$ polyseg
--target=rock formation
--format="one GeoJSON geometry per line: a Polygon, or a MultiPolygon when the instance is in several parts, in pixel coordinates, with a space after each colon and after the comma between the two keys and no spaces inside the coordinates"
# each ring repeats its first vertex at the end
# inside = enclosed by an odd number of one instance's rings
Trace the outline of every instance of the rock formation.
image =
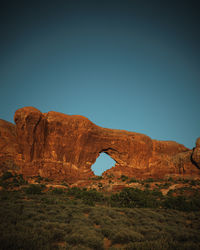
{"type": "Polygon", "coordinates": [[[200,169],[200,139],[199,137],[196,141],[196,146],[193,150],[191,157],[191,160],[196,167],[200,169]]]}
{"type": "Polygon", "coordinates": [[[200,143],[197,139],[197,146],[193,151],[180,144],[170,141],[161,141],[153,140],[149,137],[139,133],[103,128],[96,125],[86,118],[82,116],[74,115],[67,115],[56,112],[41,113],[38,109],[31,107],[26,107],[16,111],[14,119],[17,126],[0,119],[0,162],[2,166],[8,160],[12,161],[14,166],[18,166],[17,171],[27,176],[41,176],[56,180],[65,180],[71,184],[77,180],[84,179],[94,176],[91,167],[98,157],[100,153],[104,152],[116,161],[116,165],[112,168],[103,174],[113,174],[117,176],[123,175],[133,176],[137,178],[144,178],[155,177],[162,178],[168,175],[199,176],[200,158],[200,143]]]}
{"type": "Polygon", "coordinates": [[[8,169],[12,169],[16,168],[16,166],[14,162],[17,157],[18,149],[17,139],[16,132],[16,127],[15,125],[11,123],[0,119],[0,174],[2,171],[6,171],[8,169]]]}

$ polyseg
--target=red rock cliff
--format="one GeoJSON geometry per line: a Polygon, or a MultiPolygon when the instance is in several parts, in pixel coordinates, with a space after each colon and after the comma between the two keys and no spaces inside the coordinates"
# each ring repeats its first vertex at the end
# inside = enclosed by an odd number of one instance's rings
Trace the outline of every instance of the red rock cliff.
{"type": "Polygon", "coordinates": [[[191,160],[191,156],[193,152],[182,145],[175,142],[156,141],[145,135],[137,133],[120,130],[108,129],[97,126],[85,117],[74,115],[67,115],[53,111],[46,113],[42,113],[38,110],[32,107],[26,107],[16,111],[14,119],[17,126],[9,124],[8,131],[12,130],[12,133],[8,133],[7,140],[5,133],[1,138],[0,145],[4,145],[6,140],[7,145],[14,145],[4,148],[3,156],[7,152],[12,156],[16,164],[21,167],[20,170],[24,175],[38,175],[59,180],[63,179],[69,182],[73,182],[79,179],[86,179],[94,175],[91,169],[92,164],[94,163],[101,152],[105,152],[116,161],[116,165],[105,173],[113,173],[116,175],[124,174],[138,178],[159,177],[163,177],[168,174],[199,175],[198,162],[194,161],[199,158],[199,151],[197,151],[197,155],[195,159],[191,160]]]}

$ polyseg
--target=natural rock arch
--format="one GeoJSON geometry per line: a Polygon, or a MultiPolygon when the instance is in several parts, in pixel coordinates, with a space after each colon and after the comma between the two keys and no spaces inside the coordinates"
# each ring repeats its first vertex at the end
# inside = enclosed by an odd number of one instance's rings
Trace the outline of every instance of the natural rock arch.
{"type": "MultiPolygon", "coordinates": [[[[38,109],[31,107],[26,107],[16,111],[14,119],[17,126],[2,122],[1,130],[5,128],[4,124],[8,127],[8,131],[2,134],[1,143],[6,144],[1,154],[9,154],[20,168],[22,174],[31,176],[38,175],[59,180],[63,179],[72,183],[77,180],[84,179],[94,176],[91,167],[97,158],[99,154],[103,152],[109,155],[112,159],[116,161],[115,167],[108,170],[109,173],[114,173],[117,175],[123,174],[140,178],[158,177],[162,179],[165,175],[174,174],[179,174],[177,162],[183,161],[184,175],[194,175],[199,176],[200,171],[191,161],[191,157],[192,151],[180,144],[170,141],[161,141],[153,140],[149,137],[143,134],[121,130],[110,129],[99,127],[83,116],[75,115],[67,115],[56,112],[41,113],[38,109]],[[11,127],[14,132],[10,135],[11,127]]],[[[199,142],[192,156],[192,158],[198,165],[200,152],[199,147],[199,142]]]]}

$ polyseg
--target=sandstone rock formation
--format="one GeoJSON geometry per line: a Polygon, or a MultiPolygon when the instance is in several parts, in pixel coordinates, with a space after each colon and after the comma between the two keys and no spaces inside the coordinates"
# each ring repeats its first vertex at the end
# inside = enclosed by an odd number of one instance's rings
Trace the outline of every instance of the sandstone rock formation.
{"type": "Polygon", "coordinates": [[[14,118],[16,125],[3,121],[0,122],[0,144],[1,150],[0,157],[0,163],[2,157],[12,159],[16,166],[19,166],[19,171],[26,176],[41,176],[56,180],[64,180],[71,183],[81,179],[87,179],[94,176],[91,167],[98,157],[100,153],[104,152],[116,161],[116,165],[112,168],[103,174],[113,174],[117,176],[123,175],[133,176],[137,178],[164,177],[167,175],[185,175],[200,176],[200,171],[197,166],[199,166],[199,146],[193,151],[176,142],[152,140],[150,137],[139,133],[103,128],[96,125],[86,118],[78,115],[67,115],[56,112],[41,113],[38,109],[31,107],[26,107],[16,111],[14,118]]]}
{"type": "Polygon", "coordinates": [[[14,169],[17,166],[14,164],[14,160],[17,158],[18,148],[16,133],[16,129],[15,125],[11,123],[0,119],[0,173],[8,168],[14,169]]]}
{"type": "Polygon", "coordinates": [[[200,169],[200,139],[199,137],[196,141],[196,146],[193,150],[191,157],[191,161],[192,161],[195,166],[196,164],[196,167],[200,169]]]}

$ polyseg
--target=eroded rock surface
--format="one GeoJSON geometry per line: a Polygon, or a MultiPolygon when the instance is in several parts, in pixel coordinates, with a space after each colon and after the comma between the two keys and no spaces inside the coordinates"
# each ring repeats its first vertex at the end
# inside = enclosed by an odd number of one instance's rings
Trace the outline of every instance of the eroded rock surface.
{"type": "Polygon", "coordinates": [[[16,166],[13,160],[17,158],[18,150],[19,150],[18,147],[16,133],[16,127],[15,125],[11,123],[0,119],[0,173],[8,168],[14,169],[17,167],[16,166]]]}
{"type": "Polygon", "coordinates": [[[191,159],[193,163],[194,165],[195,163],[196,167],[200,169],[200,136],[196,141],[196,146],[193,150],[191,157],[191,159]]]}
{"type": "MultiPolygon", "coordinates": [[[[59,180],[65,180],[71,183],[80,179],[87,179],[94,176],[91,167],[98,157],[100,153],[105,152],[116,161],[116,165],[112,168],[103,174],[113,174],[117,176],[123,175],[133,176],[137,178],[162,177],[172,174],[193,175],[199,175],[199,170],[191,160],[192,153],[197,152],[189,149],[178,143],[169,141],[161,141],[153,140],[149,137],[142,134],[120,130],[108,129],[97,126],[85,117],[76,115],[67,115],[56,112],[41,113],[38,109],[31,107],[26,107],[16,111],[14,119],[17,126],[3,121],[0,127],[0,131],[2,135],[0,144],[3,148],[2,155],[9,154],[13,157],[16,165],[20,166],[20,171],[25,175],[31,176],[38,175],[52,179],[59,180]]],[[[199,158],[199,150],[197,154],[199,158]]]]}

